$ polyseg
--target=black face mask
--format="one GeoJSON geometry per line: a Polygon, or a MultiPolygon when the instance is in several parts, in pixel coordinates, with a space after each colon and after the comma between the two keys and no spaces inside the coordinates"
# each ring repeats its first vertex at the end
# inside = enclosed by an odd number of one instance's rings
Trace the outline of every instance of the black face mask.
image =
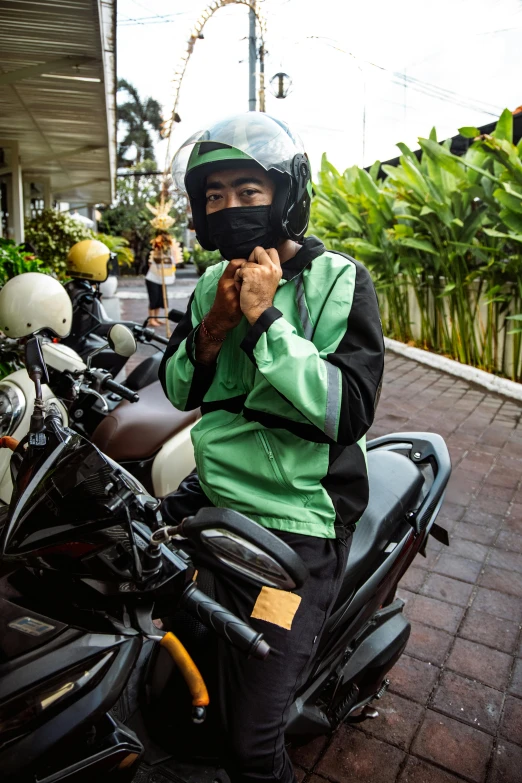
{"type": "Polygon", "coordinates": [[[233,207],[220,210],[207,216],[208,235],[210,240],[219,250],[226,260],[241,258],[248,259],[255,247],[260,246],[266,249],[276,246],[276,240],[271,226],[270,217],[271,205],[251,207],[233,207]]]}

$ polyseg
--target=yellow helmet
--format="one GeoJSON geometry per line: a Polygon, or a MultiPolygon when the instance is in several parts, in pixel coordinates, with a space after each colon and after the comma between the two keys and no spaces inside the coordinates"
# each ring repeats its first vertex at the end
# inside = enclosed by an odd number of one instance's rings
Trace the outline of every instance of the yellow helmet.
{"type": "Polygon", "coordinates": [[[93,239],[87,239],[74,244],[69,252],[67,259],[67,272],[71,277],[83,279],[94,282],[102,282],[107,279],[109,272],[109,268],[108,263],[111,257],[111,252],[107,246],[99,240],[93,239]]]}

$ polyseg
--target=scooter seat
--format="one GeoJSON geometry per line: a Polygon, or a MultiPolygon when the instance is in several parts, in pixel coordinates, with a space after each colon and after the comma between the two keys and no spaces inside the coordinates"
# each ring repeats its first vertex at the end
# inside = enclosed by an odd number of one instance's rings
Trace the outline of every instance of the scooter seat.
{"type": "Polygon", "coordinates": [[[346,597],[366,574],[370,573],[388,545],[393,539],[394,534],[405,520],[406,514],[418,507],[424,480],[419,468],[408,458],[395,452],[382,450],[368,451],[369,503],[355,530],[345,572],[341,593],[346,597]]]}
{"type": "Polygon", "coordinates": [[[123,401],[108,415],[102,421],[95,430],[91,440],[101,451],[116,461],[139,460],[148,458],[155,454],[166,441],[197,420],[200,415],[199,409],[183,412],[176,409],[166,397],[159,381],[139,390],[140,400],[136,403],[123,401]]]}

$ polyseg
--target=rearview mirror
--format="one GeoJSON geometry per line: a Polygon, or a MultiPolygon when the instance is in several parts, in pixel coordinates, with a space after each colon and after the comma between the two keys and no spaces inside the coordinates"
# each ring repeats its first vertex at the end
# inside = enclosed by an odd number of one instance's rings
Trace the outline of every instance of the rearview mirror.
{"type": "Polygon", "coordinates": [[[122,324],[117,323],[111,327],[107,335],[107,339],[110,347],[116,354],[127,358],[133,355],[137,349],[136,341],[130,329],[122,324]]]}
{"type": "Polygon", "coordinates": [[[27,372],[33,383],[37,380],[41,383],[49,384],[48,370],[42,352],[40,340],[36,335],[27,341],[25,348],[25,363],[27,372]]]}
{"type": "Polygon", "coordinates": [[[203,508],[195,515],[184,520],[181,527],[180,534],[198,545],[199,550],[204,549],[224,565],[261,584],[285,590],[290,590],[300,587],[308,577],[308,569],[302,560],[293,549],[266,528],[237,512],[221,508],[203,508]]]}

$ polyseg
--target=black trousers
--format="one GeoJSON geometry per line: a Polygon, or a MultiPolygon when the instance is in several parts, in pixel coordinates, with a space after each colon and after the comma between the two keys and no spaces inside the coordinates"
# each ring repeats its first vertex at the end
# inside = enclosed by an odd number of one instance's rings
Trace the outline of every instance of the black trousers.
{"type": "MultiPolygon", "coordinates": [[[[215,599],[264,635],[272,650],[265,661],[250,659],[222,640],[218,641],[217,668],[217,686],[224,741],[223,764],[233,783],[295,783],[296,779],[285,745],[284,730],[290,707],[297,691],[303,683],[307,668],[339,589],[351,540],[344,542],[277,531],[272,531],[294,549],[308,566],[310,577],[302,588],[291,592],[301,598],[289,629],[277,623],[285,622],[275,611],[270,620],[251,617],[254,607],[259,607],[261,588],[232,573],[215,575],[215,599]]],[[[163,512],[168,521],[177,522],[201,508],[213,505],[201,490],[197,476],[194,472],[182,482],[179,489],[163,501],[163,512]]]]}
{"type": "Polygon", "coordinates": [[[145,280],[147,290],[149,299],[149,309],[153,310],[160,309],[164,307],[163,295],[162,285],[149,280],[145,280]]]}

